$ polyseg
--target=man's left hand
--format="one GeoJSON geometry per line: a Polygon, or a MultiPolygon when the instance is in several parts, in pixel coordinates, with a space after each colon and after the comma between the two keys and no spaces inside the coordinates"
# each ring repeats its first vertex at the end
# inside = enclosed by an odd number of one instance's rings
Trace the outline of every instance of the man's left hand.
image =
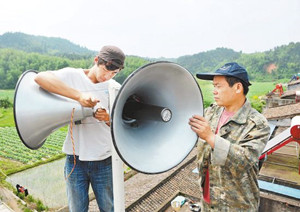
{"type": "Polygon", "coordinates": [[[94,116],[95,118],[100,121],[104,121],[105,123],[109,123],[109,117],[110,119],[109,115],[104,108],[99,108],[95,111],[94,116]]]}
{"type": "Polygon", "coordinates": [[[209,143],[212,148],[214,148],[214,143],[215,135],[212,131],[209,125],[209,124],[204,117],[198,115],[194,115],[193,117],[189,119],[189,123],[193,131],[202,139],[209,143]]]}

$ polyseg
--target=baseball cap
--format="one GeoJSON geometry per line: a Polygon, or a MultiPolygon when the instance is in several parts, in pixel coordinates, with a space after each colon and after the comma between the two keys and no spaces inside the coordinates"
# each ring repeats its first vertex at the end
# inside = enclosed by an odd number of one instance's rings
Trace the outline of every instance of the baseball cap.
{"type": "Polygon", "coordinates": [[[107,45],[109,46],[103,46],[100,51],[98,57],[99,57],[104,60],[111,63],[119,68],[123,68],[125,57],[125,55],[121,49],[115,46],[107,45]],[[118,60],[118,62],[117,62],[113,60],[118,60]]]}
{"type": "Polygon", "coordinates": [[[227,63],[223,66],[215,71],[215,73],[204,73],[196,74],[197,78],[205,80],[213,80],[214,76],[229,76],[237,78],[243,81],[246,85],[250,86],[251,84],[249,81],[248,75],[246,69],[235,62],[231,62],[233,63],[227,63]]]}

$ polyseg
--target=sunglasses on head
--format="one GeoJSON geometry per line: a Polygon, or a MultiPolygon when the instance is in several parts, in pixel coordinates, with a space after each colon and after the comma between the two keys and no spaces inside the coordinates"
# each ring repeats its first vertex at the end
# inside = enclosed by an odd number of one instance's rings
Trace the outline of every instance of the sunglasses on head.
{"type": "Polygon", "coordinates": [[[124,68],[123,65],[122,65],[115,61],[106,61],[99,57],[101,59],[106,63],[104,64],[107,70],[112,71],[119,69],[120,69],[120,70],[124,68]]]}
{"type": "Polygon", "coordinates": [[[121,67],[123,66],[119,67],[115,65],[110,63],[111,62],[106,62],[105,65],[106,69],[110,71],[113,71],[119,69],[121,70],[123,67],[121,67]]]}

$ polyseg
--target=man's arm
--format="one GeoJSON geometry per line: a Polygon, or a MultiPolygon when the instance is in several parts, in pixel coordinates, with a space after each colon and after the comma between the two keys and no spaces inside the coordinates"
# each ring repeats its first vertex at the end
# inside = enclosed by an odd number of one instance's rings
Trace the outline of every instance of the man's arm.
{"type": "Polygon", "coordinates": [[[221,166],[224,165],[228,166],[233,171],[237,172],[241,172],[241,173],[255,165],[258,161],[259,157],[261,154],[268,140],[270,128],[267,124],[258,126],[254,124],[252,128],[241,141],[237,144],[233,144],[229,141],[219,136],[216,136],[215,141],[215,148],[212,154],[212,164],[221,166]]]}
{"type": "Polygon", "coordinates": [[[93,98],[90,94],[86,94],[79,91],[70,87],[62,81],[59,78],[49,71],[45,71],[47,72],[41,72],[36,75],[35,80],[35,81],[39,86],[48,91],[74,100],[79,102],[82,106],[87,107],[93,107],[100,101],[98,100],[93,98]]]}
{"type": "Polygon", "coordinates": [[[242,171],[252,166],[256,163],[268,140],[270,129],[267,122],[263,122],[255,120],[252,124],[247,127],[250,129],[243,139],[237,144],[233,144],[228,140],[216,135],[212,132],[208,122],[203,117],[199,116],[193,116],[190,120],[190,124],[194,132],[196,132],[199,137],[207,142],[213,149],[212,154],[211,161],[213,165],[219,165],[221,166],[226,164],[236,170],[242,171]]]}

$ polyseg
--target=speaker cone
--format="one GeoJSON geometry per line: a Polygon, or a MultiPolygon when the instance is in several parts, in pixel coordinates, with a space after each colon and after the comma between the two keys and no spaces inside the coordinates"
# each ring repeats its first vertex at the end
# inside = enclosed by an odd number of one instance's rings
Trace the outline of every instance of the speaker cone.
{"type": "Polygon", "coordinates": [[[203,115],[203,100],[201,90],[193,76],[185,69],[177,64],[169,62],[155,62],[144,66],[133,72],[124,82],[116,98],[112,109],[111,118],[111,131],[113,139],[113,143],[119,155],[128,166],[140,172],[153,174],[164,172],[174,167],[184,160],[196,144],[197,136],[191,129],[188,123],[190,117],[195,114],[203,115]]]}

